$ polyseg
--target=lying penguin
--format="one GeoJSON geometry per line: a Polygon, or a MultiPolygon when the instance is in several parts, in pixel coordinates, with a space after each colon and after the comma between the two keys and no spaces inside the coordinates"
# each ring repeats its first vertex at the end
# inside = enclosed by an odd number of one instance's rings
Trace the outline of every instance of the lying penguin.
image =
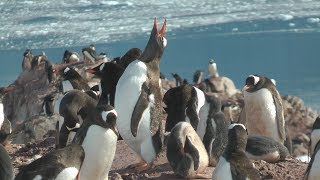
{"type": "Polygon", "coordinates": [[[228,143],[226,148],[222,156],[221,156],[217,165],[213,172],[212,179],[215,180],[230,180],[245,179],[256,180],[260,178],[258,171],[254,168],[252,163],[245,154],[245,150],[248,136],[244,125],[235,123],[229,126],[228,137],[228,143]]]}
{"type": "Polygon", "coordinates": [[[14,180],[35,180],[39,179],[62,180],[73,180],[77,178],[81,166],[85,156],[83,148],[79,145],[75,144],[71,144],[61,149],[53,151],[38,159],[32,162],[28,165],[21,168],[20,171],[14,180]]]}
{"type": "Polygon", "coordinates": [[[208,155],[204,146],[200,138],[195,131],[191,125],[187,122],[180,122],[175,125],[167,139],[167,159],[175,174],[184,178],[208,178],[206,175],[202,174],[207,166],[209,162],[208,155]]]}
{"type": "Polygon", "coordinates": [[[269,137],[263,136],[249,136],[247,140],[246,150],[246,154],[249,159],[256,160],[263,160],[267,162],[273,163],[278,161],[282,161],[284,160],[290,155],[288,149],[282,144],[269,137]]]}
{"type": "Polygon", "coordinates": [[[310,151],[311,159],[307,168],[306,173],[304,177],[305,180],[315,180],[319,179],[320,175],[320,150],[319,152],[320,146],[320,116],[318,116],[315,121],[312,128],[310,146],[310,151]]]}
{"type": "Polygon", "coordinates": [[[115,155],[116,147],[118,136],[118,132],[116,128],[116,124],[117,114],[113,107],[109,105],[102,106],[98,106],[94,112],[88,116],[84,123],[78,131],[75,137],[73,142],[81,145],[84,149],[85,153],[85,157],[80,173],[81,180],[108,179],[108,174],[112,164],[115,155]]]}

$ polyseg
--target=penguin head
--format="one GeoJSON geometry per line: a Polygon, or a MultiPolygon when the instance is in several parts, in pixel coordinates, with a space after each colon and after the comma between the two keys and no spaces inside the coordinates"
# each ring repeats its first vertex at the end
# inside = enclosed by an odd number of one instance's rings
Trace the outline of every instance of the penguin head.
{"type": "Polygon", "coordinates": [[[120,56],[119,60],[116,62],[120,65],[124,68],[125,68],[132,62],[140,57],[142,52],[139,48],[133,48],[129,49],[121,58],[120,56]]]}
{"type": "Polygon", "coordinates": [[[166,19],[164,22],[160,31],[158,31],[158,26],[156,18],[154,20],[154,25],[152,30],[150,39],[155,38],[156,41],[159,47],[163,48],[166,47],[167,43],[166,34],[166,19]]]}
{"type": "Polygon", "coordinates": [[[23,54],[24,57],[27,57],[32,55],[33,57],[33,54],[31,50],[32,49],[26,49],[24,53],[23,54]]]}
{"type": "Polygon", "coordinates": [[[228,146],[233,150],[242,150],[244,151],[246,147],[248,134],[246,127],[242,124],[238,123],[232,123],[234,124],[230,124],[228,128],[228,146]]]}
{"type": "Polygon", "coordinates": [[[77,72],[77,68],[67,67],[66,67],[63,72],[64,78],[64,80],[70,80],[74,78],[81,78],[81,75],[77,72]]]}
{"type": "Polygon", "coordinates": [[[270,86],[275,86],[275,85],[269,78],[259,75],[250,75],[246,78],[245,85],[243,88],[243,91],[250,92],[254,92],[261,89],[262,88],[268,88],[270,86]]]}
{"type": "Polygon", "coordinates": [[[194,84],[198,84],[202,82],[204,79],[203,74],[204,74],[202,70],[198,70],[194,73],[193,78],[193,82],[194,84]]]}

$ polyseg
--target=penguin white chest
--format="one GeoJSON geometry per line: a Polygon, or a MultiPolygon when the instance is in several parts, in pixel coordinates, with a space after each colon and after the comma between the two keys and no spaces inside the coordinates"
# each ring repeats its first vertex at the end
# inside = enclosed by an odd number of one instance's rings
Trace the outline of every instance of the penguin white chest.
{"type": "Polygon", "coordinates": [[[205,103],[201,108],[199,112],[199,116],[200,120],[196,131],[199,136],[202,141],[203,139],[206,131],[207,123],[207,122],[209,111],[210,108],[208,103],[205,103]]]}
{"type": "Polygon", "coordinates": [[[248,133],[251,134],[260,135],[264,135],[273,138],[277,140],[280,140],[278,130],[276,116],[276,109],[273,97],[270,91],[264,88],[261,89],[255,92],[251,93],[245,91],[244,93],[245,107],[248,133]]]}
{"type": "Polygon", "coordinates": [[[318,180],[320,176],[320,170],[319,172],[320,166],[320,151],[317,151],[319,152],[315,152],[318,153],[314,156],[314,160],[312,164],[311,168],[309,172],[308,180],[318,180]]]}
{"type": "Polygon", "coordinates": [[[108,179],[108,174],[112,164],[116,150],[117,136],[114,132],[110,129],[103,128],[97,125],[91,125],[88,129],[86,136],[82,144],[85,152],[85,158],[82,165],[80,172],[80,176],[82,180],[101,179],[108,179]]]}
{"type": "Polygon", "coordinates": [[[142,156],[142,158],[148,162],[152,160],[155,156],[155,151],[153,147],[150,129],[150,110],[154,103],[154,95],[150,94],[148,98],[148,106],[144,111],[141,118],[136,137],[133,136],[131,132],[131,117],[133,112],[142,90],[142,86],[147,80],[147,67],[142,61],[136,60],[129,64],[125,71],[119,80],[116,88],[115,99],[115,110],[118,112],[117,125],[119,132],[124,140],[129,146],[132,149],[138,154],[142,156]]]}
{"type": "Polygon", "coordinates": [[[214,170],[212,178],[214,180],[230,180],[234,179],[232,177],[230,166],[230,163],[226,161],[226,160],[222,155],[219,159],[219,160],[218,164],[214,170]]]}
{"type": "Polygon", "coordinates": [[[69,167],[67,168],[66,168],[59,173],[55,179],[56,180],[72,180],[76,179],[77,175],[79,171],[77,168],[73,167],[69,167]]]}

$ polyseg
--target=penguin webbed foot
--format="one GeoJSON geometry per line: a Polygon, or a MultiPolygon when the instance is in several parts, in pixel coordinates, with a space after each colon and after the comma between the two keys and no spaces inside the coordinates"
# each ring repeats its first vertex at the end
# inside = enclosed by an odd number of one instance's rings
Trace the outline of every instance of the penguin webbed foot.
{"type": "Polygon", "coordinates": [[[130,165],[126,168],[134,169],[141,166],[145,165],[147,163],[145,161],[141,160],[140,162],[133,164],[130,165]]]}
{"type": "Polygon", "coordinates": [[[190,179],[210,179],[213,177],[208,176],[210,175],[204,174],[202,174],[198,173],[200,174],[195,174],[187,178],[190,179]]]}
{"type": "Polygon", "coordinates": [[[153,164],[151,163],[147,164],[149,163],[146,163],[141,166],[136,167],[135,170],[139,173],[143,172],[152,168],[153,166],[153,164]]]}

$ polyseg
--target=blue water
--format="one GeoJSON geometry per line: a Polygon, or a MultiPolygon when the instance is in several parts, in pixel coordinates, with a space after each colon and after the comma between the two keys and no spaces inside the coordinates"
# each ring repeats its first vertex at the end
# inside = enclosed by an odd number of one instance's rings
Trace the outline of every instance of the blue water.
{"type": "Polygon", "coordinates": [[[153,17],[157,16],[160,25],[166,17],[168,21],[167,34],[168,44],[161,62],[161,70],[170,80],[172,71],[191,81],[193,73],[198,69],[203,69],[206,73],[208,60],[212,58],[216,60],[220,75],[229,77],[234,81],[237,88],[241,89],[246,77],[251,74],[262,74],[277,81],[277,87],[281,95],[291,94],[301,97],[307,105],[320,112],[320,63],[319,58],[320,36],[320,2],[311,0],[301,1],[296,0],[284,1],[236,1],[232,0],[224,1],[206,1],[193,5],[199,1],[165,1],[161,3],[157,1],[92,1],[74,1],[73,5],[65,3],[59,5],[51,1],[42,2],[32,1],[13,1],[11,8],[2,11],[6,3],[0,3],[0,15],[7,15],[0,18],[0,23],[4,24],[0,29],[0,86],[7,86],[16,79],[21,70],[22,54],[26,48],[32,48],[36,54],[44,51],[53,62],[60,62],[65,49],[71,49],[79,52],[85,46],[94,43],[98,52],[107,52],[108,56],[112,58],[123,54],[132,47],[144,48],[148,38],[148,34],[152,27],[153,17]],[[45,7],[37,13],[33,8],[41,5],[45,7]],[[157,8],[163,8],[162,12],[157,8]],[[16,12],[9,16],[10,12],[16,12]],[[18,11],[19,6],[22,10],[18,11]]]}

